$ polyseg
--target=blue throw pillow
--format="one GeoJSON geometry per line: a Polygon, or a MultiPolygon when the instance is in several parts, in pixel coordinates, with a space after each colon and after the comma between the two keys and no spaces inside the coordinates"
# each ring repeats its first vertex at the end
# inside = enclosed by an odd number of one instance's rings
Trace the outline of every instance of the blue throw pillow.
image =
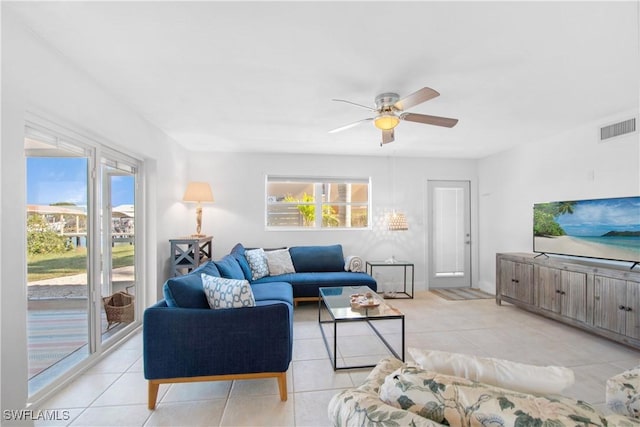
{"type": "Polygon", "coordinates": [[[204,273],[210,276],[221,276],[213,262],[209,261],[195,269],[195,270],[185,275],[171,278],[166,281],[163,287],[163,292],[166,303],[169,307],[192,308],[209,308],[209,304],[202,283],[201,274],[204,273]]]}
{"type": "Polygon", "coordinates": [[[201,265],[191,272],[188,274],[200,274],[204,273],[211,276],[215,276],[220,277],[220,273],[215,264],[213,261],[207,261],[207,262],[201,265]]]}
{"type": "Polygon", "coordinates": [[[245,280],[252,280],[252,272],[250,266],[246,257],[246,251],[242,244],[238,242],[232,249],[230,253],[238,262],[243,272],[245,280]]]}
{"type": "Polygon", "coordinates": [[[289,252],[296,272],[331,272],[344,271],[344,259],[342,247],[340,244],[328,246],[302,246],[289,248],[289,252]]]}
{"type": "Polygon", "coordinates": [[[219,271],[221,276],[225,278],[231,279],[242,280],[246,280],[244,273],[238,262],[236,258],[231,255],[226,255],[221,259],[214,262],[219,271]]]}

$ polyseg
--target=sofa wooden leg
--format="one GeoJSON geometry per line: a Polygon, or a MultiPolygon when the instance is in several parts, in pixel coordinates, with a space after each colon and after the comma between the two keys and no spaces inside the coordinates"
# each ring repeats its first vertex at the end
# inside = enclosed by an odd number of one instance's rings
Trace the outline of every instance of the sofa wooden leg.
{"type": "Polygon", "coordinates": [[[287,391],[287,385],[286,372],[281,372],[283,373],[280,373],[277,379],[278,379],[278,383],[280,394],[281,401],[287,401],[288,396],[287,391]]]}
{"type": "Polygon", "coordinates": [[[154,381],[150,380],[148,382],[148,409],[152,410],[155,409],[157,398],[159,388],[160,384],[154,381]]]}

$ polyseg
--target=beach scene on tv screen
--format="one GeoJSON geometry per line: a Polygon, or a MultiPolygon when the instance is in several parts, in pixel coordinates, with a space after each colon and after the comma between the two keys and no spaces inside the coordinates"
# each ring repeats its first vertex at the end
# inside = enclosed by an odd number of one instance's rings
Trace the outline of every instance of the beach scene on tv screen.
{"type": "Polygon", "coordinates": [[[542,203],[534,204],[534,251],[548,253],[636,262],[640,262],[640,197],[619,198],[542,203]]]}

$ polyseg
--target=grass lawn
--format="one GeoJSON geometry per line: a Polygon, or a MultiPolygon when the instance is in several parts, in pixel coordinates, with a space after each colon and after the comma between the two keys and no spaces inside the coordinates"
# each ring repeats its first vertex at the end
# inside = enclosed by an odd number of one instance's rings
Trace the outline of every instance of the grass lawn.
{"type": "MultiPolygon", "coordinates": [[[[28,282],[46,279],[78,274],[86,272],[87,264],[87,248],[77,248],[62,254],[49,254],[28,256],[28,282]]],[[[130,266],[134,264],[134,245],[117,245],[112,248],[113,268],[117,268],[126,266],[130,266]]]]}

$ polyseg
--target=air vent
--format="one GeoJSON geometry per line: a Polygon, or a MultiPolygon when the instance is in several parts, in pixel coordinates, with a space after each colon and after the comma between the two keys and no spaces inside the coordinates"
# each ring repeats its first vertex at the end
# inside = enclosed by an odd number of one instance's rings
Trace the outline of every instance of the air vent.
{"type": "Polygon", "coordinates": [[[600,128],[600,141],[604,141],[612,138],[627,134],[632,133],[636,131],[636,118],[632,118],[624,121],[606,126],[600,128]]]}

